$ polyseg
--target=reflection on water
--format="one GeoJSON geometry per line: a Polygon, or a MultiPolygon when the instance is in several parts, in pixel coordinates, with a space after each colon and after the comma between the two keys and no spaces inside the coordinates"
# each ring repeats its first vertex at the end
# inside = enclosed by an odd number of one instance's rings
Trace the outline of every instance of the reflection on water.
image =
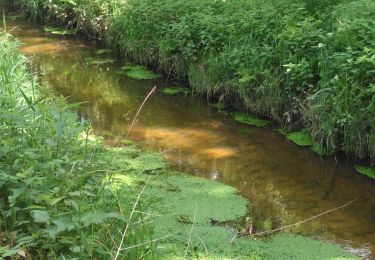
{"type": "MultiPolygon", "coordinates": [[[[158,92],[153,95],[144,108],[132,134],[132,139],[139,141],[147,148],[163,152],[175,169],[223,182],[238,188],[243,196],[251,200],[250,214],[255,230],[267,230],[300,221],[357,198],[356,202],[349,207],[334,212],[292,229],[293,232],[337,242],[369,258],[375,251],[375,183],[353,172],[352,165],[347,162],[336,163],[333,159],[323,160],[306,149],[296,147],[271,129],[260,129],[244,127],[212,109],[199,98],[185,97],[170,97],[158,92]]],[[[17,23],[22,30],[14,31],[24,44],[22,50],[32,58],[33,62],[42,76],[42,82],[73,102],[86,101],[79,112],[91,120],[96,132],[104,136],[108,144],[120,145],[128,130],[128,126],[145,96],[154,85],[162,86],[165,81],[136,81],[114,73],[121,64],[96,66],[87,64],[87,57],[98,58],[93,48],[71,38],[59,38],[39,32],[34,26],[17,23]]]]}

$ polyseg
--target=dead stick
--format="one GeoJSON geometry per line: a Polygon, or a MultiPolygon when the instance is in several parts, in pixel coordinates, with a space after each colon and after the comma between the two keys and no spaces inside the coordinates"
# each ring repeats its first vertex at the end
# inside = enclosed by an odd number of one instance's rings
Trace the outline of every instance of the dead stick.
{"type": "Polygon", "coordinates": [[[245,237],[255,236],[259,236],[269,234],[296,226],[312,220],[327,214],[345,207],[349,205],[355,201],[357,199],[354,199],[336,208],[328,210],[324,212],[299,222],[285,226],[272,230],[251,234],[248,236],[245,237]]]}
{"type": "Polygon", "coordinates": [[[146,97],[141,105],[138,110],[131,124],[128,132],[125,138],[126,139],[127,139],[132,130],[133,127],[138,117],[138,116],[142,109],[148,99],[155,91],[157,87],[158,86],[154,86],[154,87],[149,93],[146,97]]]}

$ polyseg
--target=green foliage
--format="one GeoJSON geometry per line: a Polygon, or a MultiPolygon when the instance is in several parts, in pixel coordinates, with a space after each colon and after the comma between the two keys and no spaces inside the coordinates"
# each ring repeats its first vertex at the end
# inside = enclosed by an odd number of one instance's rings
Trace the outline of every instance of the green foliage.
{"type": "MultiPolygon", "coordinates": [[[[40,90],[36,78],[28,72],[26,58],[19,53],[17,41],[7,34],[2,33],[0,37],[0,171],[0,230],[1,242],[0,253],[2,257],[27,254],[30,258],[44,259],[67,258],[108,258],[116,249],[111,239],[120,241],[121,235],[116,231],[130,224],[130,231],[125,239],[127,246],[139,244],[148,239],[151,232],[136,215],[130,223],[128,216],[129,208],[119,208],[116,202],[117,196],[110,188],[113,173],[122,171],[122,168],[115,168],[107,157],[102,155],[108,153],[92,139],[88,122],[77,120],[77,115],[70,110],[77,107],[40,90]]],[[[136,258],[152,256],[154,243],[136,248],[136,250],[121,250],[121,256],[131,255],[136,258]]]]}
{"type": "Polygon", "coordinates": [[[311,138],[306,132],[300,131],[298,132],[292,132],[287,134],[286,137],[291,141],[296,144],[300,146],[312,146],[313,144],[313,142],[311,138]]]}
{"type": "Polygon", "coordinates": [[[270,123],[269,121],[261,119],[256,118],[247,114],[240,112],[238,112],[234,114],[234,119],[239,122],[253,126],[260,127],[264,127],[269,125],[270,123]]]}
{"type": "Polygon", "coordinates": [[[189,89],[188,89],[184,87],[176,86],[172,86],[174,87],[169,87],[163,88],[162,92],[168,95],[174,96],[172,95],[182,94],[186,95],[190,92],[189,89]]]}
{"type": "MultiPolygon", "coordinates": [[[[17,0],[32,17],[67,24],[91,36],[106,40],[110,46],[117,48],[143,65],[151,65],[169,75],[188,80],[194,92],[200,94],[224,96],[226,100],[232,100],[253,113],[263,115],[289,126],[304,126],[318,144],[330,153],[341,150],[351,155],[362,158],[375,158],[375,138],[373,97],[375,66],[375,27],[372,20],[375,15],[375,2],[371,0],[301,0],[259,1],[238,0],[234,1],[194,0],[179,1],[171,0],[128,0],[125,5],[121,0],[77,0],[73,1],[57,0],[17,0]]],[[[136,77],[143,73],[137,69],[126,73],[136,77]]],[[[149,73],[145,78],[154,78],[149,73]]]]}
{"type": "Polygon", "coordinates": [[[370,178],[375,179],[375,169],[371,167],[362,166],[356,165],[355,167],[356,171],[364,175],[369,177],[370,178]]]}

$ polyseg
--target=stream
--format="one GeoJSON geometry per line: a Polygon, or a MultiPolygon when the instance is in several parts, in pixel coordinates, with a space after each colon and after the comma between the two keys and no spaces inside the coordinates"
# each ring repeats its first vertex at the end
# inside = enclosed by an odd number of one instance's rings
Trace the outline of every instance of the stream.
{"type": "Polygon", "coordinates": [[[37,25],[19,20],[8,21],[8,28],[22,43],[22,51],[31,59],[32,65],[40,76],[42,85],[67,98],[69,102],[85,102],[80,107],[79,114],[90,119],[95,133],[104,137],[104,144],[117,146],[123,144],[132,120],[144,98],[155,85],[159,88],[146,103],[129,138],[144,148],[163,153],[171,165],[171,169],[214,180],[236,187],[242,195],[251,202],[249,212],[255,232],[273,229],[298,222],[340,206],[354,199],[357,200],[348,206],[290,229],[291,232],[336,243],[365,259],[372,259],[375,251],[375,182],[355,172],[353,163],[347,160],[338,158],[321,158],[309,149],[296,146],[275,131],[276,126],[262,129],[248,126],[235,122],[230,115],[218,111],[201,98],[181,95],[172,97],[164,94],[159,89],[166,85],[166,78],[154,80],[134,80],[115,72],[126,62],[118,60],[112,64],[94,64],[93,60],[101,56],[107,59],[119,59],[111,54],[98,55],[95,47],[74,37],[62,36],[45,33],[37,25]]]}

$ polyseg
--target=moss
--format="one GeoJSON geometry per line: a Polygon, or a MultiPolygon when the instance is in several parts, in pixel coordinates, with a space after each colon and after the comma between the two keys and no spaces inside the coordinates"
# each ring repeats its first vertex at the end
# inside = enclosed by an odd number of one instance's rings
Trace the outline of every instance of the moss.
{"type": "Polygon", "coordinates": [[[163,89],[162,92],[168,95],[173,95],[182,94],[187,95],[189,93],[189,89],[185,88],[186,87],[175,86],[173,87],[168,87],[163,89]]]}
{"type": "Polygon", "coordinates": [[[269,121],[261,119],[256,118],[247,114],[240,112],[238,112],[234,114],[234,119],[239,122],[253,126],[260,127],[265,127],[269,125],[270,123],[269,121]]]}
{"type": "Polygon", "coordinates": [[[73,35],[76,33],[73,31],[65,28],[61,28],[49,26],[45,26],[44,28],[43,26],[43,31],[49,33],[59,35],[73,35]]]}
{"type": "Polygon", "coordinates": [[[366,176],[367,176],[372,179],[375,179],[375,169],[371,167],[370,167],[355,165],[355,170],[360,173],[366,176]]]}
{"type": "Polygon", "coordinates": [[[123,67],[122,66],[121,70],[117,71],[117,73],[125,75],[130,78],[141,80],[146,80],[155,79],[161,77],[161,75],[153,72],[149,70],[142,66],[138,65],[127,65],[123,67]]]}
{"type": "Polygon", "coordinates": [[[287,138],[294,143],[300,146],[311,146],[313,145],[313,141],[312,140],[308,134],[302,131],[298,131],[300,132],[292,132],[286,135],[287,138]]]}

